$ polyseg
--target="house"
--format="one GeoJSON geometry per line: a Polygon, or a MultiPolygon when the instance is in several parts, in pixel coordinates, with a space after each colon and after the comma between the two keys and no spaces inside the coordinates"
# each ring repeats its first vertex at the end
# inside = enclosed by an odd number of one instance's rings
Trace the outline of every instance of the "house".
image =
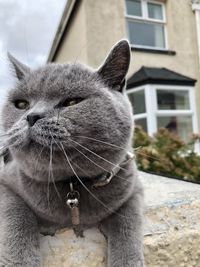
{"type": "Polygon", "coordinates": [[[114,43],[123,38],[129,39],[131,46],[132,58],[128,75],[127,92],[134,107],[134,114],[136,123],[139,124],[151,135],[156,132],[159,127],[165,127],[172,131],[177,133],[186,141],[191,133],[195,133],[200,131],[200,0],[194,0],[83,0],[68,0],[59,26],[50,51],[48,61],[60,62],[79,61],[94,67],[99,66],[114,43]]]}

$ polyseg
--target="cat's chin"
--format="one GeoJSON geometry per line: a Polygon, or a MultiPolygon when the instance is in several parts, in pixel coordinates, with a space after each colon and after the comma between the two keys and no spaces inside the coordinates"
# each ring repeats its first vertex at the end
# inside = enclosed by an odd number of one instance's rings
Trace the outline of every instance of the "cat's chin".
{"type": "Polygon", "coordinates": [[[51,135],[44,138],[44,136],[34,134],[29,136],[29,139],[27,144],[30,149],[36,147],[43,147],[47,149],[55,151],[59,151],[62,150],[62,145],[66,147],[66,143],[67,142],[62,142],[64,141],[54,136],[53,138],[51,135]]]}
{"type": "Polygon", "coordinates": [[[13,156],[17,159],[22,160],[26,159],[27,162],[32,163],[39,160],[37,158],[42,159],[40,163],[42,166],[49,165],[50,158],[52,157],[54,162],[58,165],[58,166],[64,162],[64,158],[63,153],[59,147],[54,144],[53,144],[51,149],[48,145],[41,144],[37,142],[31,139],[27,142],[19,145],[20,146],[11,147],[10,150],[13,156]]]}
{"type": "Polygon", "coordinates": [[[30,150],[36,150],[40,149],[41,151],[42,147],[45,151],[45,149],[49,151],[51,150],[54,151],[60,151],[59,145],[55,142],[52,142],[48,140],[42,139],[44,140],[36,139],[31,137],[26,143],[25,145],[24,143],[24,147],[29,149],[30,150]]]}

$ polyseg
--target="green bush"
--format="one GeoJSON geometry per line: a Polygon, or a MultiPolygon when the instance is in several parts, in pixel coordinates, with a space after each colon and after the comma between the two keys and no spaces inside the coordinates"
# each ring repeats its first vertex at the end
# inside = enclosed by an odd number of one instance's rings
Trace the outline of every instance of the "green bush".
{"type": "Polygon", "coordinates": [[[194,182],[200,183],[200,157],[194,150],[194,146],[195,142],[200,140],[200,136],[196,134],[192,136],[189,142],[187,143],[182,140],[178,136],[173,133],[170,133],[166,128],[161,128],[153,137],[149,137],[147,133],[139,126],[135,126],[135,131],[133,143],[134,145],[138,168],[143,171],[149,172],[157,174],[176,178],[194,182]]]}

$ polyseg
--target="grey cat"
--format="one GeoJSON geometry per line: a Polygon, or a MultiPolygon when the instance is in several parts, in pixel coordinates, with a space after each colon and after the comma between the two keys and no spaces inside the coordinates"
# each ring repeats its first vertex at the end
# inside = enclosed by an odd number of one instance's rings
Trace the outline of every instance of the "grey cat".
{"type": "Polygon", "coordinates": [[[4,162],[0,172],[0,266],[41,267],[39,243],[39,233],[54,234],[56,230],[72,226],[77,235],[82,235],[84,229],[94,226],[98,226],[105,236],[108,244],[108,267],[144,267],[142,248],[143,189],[137,177],[137,172],[134,161],[128,152],[132,150],[131,146],[133,129],[132,109],[125,92],[125,78],[130,64],[130,49],[127,40],[122,40],[114,46],[103,64],[97,71],[77,63],[71,64],[50,64],[33,71],[10,55],[9,56],[18,79],[16,86],[9,94],[3,109],[4,147],[4,162]]]}

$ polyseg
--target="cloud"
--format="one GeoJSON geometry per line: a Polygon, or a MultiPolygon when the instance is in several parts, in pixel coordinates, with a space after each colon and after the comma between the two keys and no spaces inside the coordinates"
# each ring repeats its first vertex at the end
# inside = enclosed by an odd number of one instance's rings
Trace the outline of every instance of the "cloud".
{"type": "Polygon", "coordinates": [[[20,0],[1,0],[0,3],[1,12],[0,17],[1,23],[0,32],[1,40],[3,40],[4,45],[7,50],[23,59],[32,66],[38,62],[34,60],[34,56],[43,55],[41,59],[45,60],[48,52],[59,21],[65,4],[65,0],[38,0],[34,1],[20,0]]]}
{"type": "Polygon", "coordinates": [[[8,91],[9,90],[7,89],[12,87],[14,83],[14,79],[10,72],[9,65],[6,54],[4,53],[5,49],[4,44],[2,40],[0,40],[0,76],[0,107],[2,103],[3,102],[6,95],[8,91]]]}
{"type": "Polygon", "coordinates": [[[37,0],[33,1],[21,0],[0,0],[0,19],[1,23],[0,32],[0,96],[2,97],[4,91],[8,88],[10,88],[13,82],[6,55],[8,51],[24,63],[32,67],[36,67],[45,63],[54,36],[63,11],[66,0],[37,0]]]}

